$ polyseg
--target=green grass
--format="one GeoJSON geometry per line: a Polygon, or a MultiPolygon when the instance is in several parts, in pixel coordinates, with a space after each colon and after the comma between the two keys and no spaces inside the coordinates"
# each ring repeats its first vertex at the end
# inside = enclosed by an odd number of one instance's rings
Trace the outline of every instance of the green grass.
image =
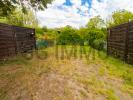
{"type": "Polygon", "coordinates": [[[101,94],[105,96],[107,100],[119,100],[119,97],[115,95],[115,93],[113,89],[111,88],[107,89],[102,89],[98,92],[101,94]]]}
{"type": "MultiPolygon", "coordinates": [[[[106,58],[108,59],[99,58],[103,60],[103,67],[101,67],[99,71],[99,75],[104,75],[105,73],[105,69],[106,71],[110,76],[110,77],[114,77],[123,79],[124,81],[124,83],[122,87],[123,87],[123,91],[124,89],[126,93],[127,92],[131,95],[133,96],[133,91],[131,91],[133,88],[133,66],[125,63],[126,62],[120,61],[122,60],[116,59],[114,58],[109,56],[109,57],[106,58]]],[[[102,57],[105,57],[105,55],[103,52],[102,57]]]]}
{"type": "Polygon", "coordinates": [[[80,94],[84,97],[87,97],[86,91],[85,93],[83,90],[80,90],[80,94]]]}
{"type": "Polygon", "coordinates": [[[133,97],[133,86],[132,86],[128,84],[124,84],[121,88],[122,91],[129,94],[129,95],[133,97]]]}
{"type": "Polygon", "coordinates": [[[102,76],[104,76],[106,72],[106,68],[103,66],[104,67],[100,67],[99,71],[99,75],[102,76]]]}

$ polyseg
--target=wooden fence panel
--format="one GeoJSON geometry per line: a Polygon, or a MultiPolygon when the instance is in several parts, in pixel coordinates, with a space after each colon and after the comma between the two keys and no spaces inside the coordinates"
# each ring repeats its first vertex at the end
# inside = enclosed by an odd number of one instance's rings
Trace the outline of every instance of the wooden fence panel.
{"type": "Polygon", "coordinates": [[[20,53],[28,52],[36,48],[35,32],[35,29],[28,28],[15,26],[5,24],[1,23],[0,24],[0,59],[3,59],[13,55],[17,55],[15,54],[20,53]]]}
{"type": "Polygon", "coordinates": [[[129,23],[128,37],[128,47],[127,45],[128,49],[127,60],[128,63],[133,64],[133,22],[129,23]]]}
{"type": "Polygon", "coordinates": [[[14,26],[13,29],[14,27],[14,31],[16,35],[16,40],[17,48],[17,52],[22,53],[35,49],[36,46],[35,43],[36,45],[35,41],[36,43],[35,38],[35,30],[34,29],[21,27],[14,26]]]}
{"type": "Polygon", "coordinates": [[[125,30],[126,32],[126,28],[121,26],[117,26],[117,27],[110,29],[110,32],[108,38],[108,53],[113,56],[121,59],[124,60],[124,56],[125,56],[124,52],[125,48],[125,42],[124,37],[126,33],[125,30]]]}
{"type": "Polygon", "coordinates": [[[4,24],[0,24],[0,59],[11,56],[16,54],[15,49],[14,34],[12,30],[12,27],[8,25],[4,24]]]}
{"type": "Polygon", "coordinates": [[[131,64],[133,64],[133,22],[129,22],[129,23],[122,24],[115,27],[110,28],[108,34],[108,38],[107,43],[108,41],[107,45],[108,43],[107,49],[108,51],[107,52],[108,54],[121,59],[122,60],[123,60],[131,64]]]}

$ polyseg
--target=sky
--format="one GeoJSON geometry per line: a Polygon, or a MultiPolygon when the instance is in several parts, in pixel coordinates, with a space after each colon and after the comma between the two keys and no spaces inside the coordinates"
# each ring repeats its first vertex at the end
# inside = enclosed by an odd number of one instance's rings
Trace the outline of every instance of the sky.
{"type": "Polygon", "coordinates": [[[114,11],[119,10],[125,9],[130,11],[133,12],[133,0],[55,0],[51,3],[53,4],[48,4],[48,8],[43,11],[39,11],[37,12],[37,16],[40,26],[47,26],[49,28],[56,28],[63,27],[67,25],[69,25],[75,28],[85,27],[84,26],[86,25],[90,18],[92,18],[98,15],[100,15],[105,21],[114,11]]]}

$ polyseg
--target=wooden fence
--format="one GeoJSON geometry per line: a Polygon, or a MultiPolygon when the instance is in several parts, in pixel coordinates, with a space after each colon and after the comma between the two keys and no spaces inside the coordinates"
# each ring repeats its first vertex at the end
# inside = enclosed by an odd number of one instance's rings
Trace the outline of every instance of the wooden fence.
{"type": "Polygon", "coordinates": [[[0,24],[0,59],[6,58],[10,56],[17,55],[15,54],[21,53],[28,52],[36,48],[35,32],[35,30],[30,28],[21,27],[9,25],[1,23],[0,24]]]}
{"type": "Polygon", "coordinates": [[[111,55],[115,57],[119,58],[124,61],[128,63],[133,64],[133,20],[132,22],[126,23],[113,27],[109,29],[108,28],[108,33],[107,46],[108,44],[107,48],[107,51],[108,55],[111,55]]]}

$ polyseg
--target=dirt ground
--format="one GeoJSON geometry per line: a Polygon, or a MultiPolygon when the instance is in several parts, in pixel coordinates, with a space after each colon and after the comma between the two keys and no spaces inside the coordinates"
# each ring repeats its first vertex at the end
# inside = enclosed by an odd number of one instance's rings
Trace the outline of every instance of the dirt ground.
{"type": "Polygon", "coordinates": [[[123,78],[110,75],[108,69],[109,65],[105,66],[104,61],[100,60],[95,61],[83,59],[76,59],[72,58],[71,60],[66,59],[62,60],[57,60],[52,56],[45,60],[40,60],[36,58],[34,58],[27,63],[21,64],[10,64],[2,65],[0,68],[0,100],[133,100],[133,95],[130,95],[133,93],[132,86],[129,92],[123,90],[124,86],[124,82],[123,78]]]}

